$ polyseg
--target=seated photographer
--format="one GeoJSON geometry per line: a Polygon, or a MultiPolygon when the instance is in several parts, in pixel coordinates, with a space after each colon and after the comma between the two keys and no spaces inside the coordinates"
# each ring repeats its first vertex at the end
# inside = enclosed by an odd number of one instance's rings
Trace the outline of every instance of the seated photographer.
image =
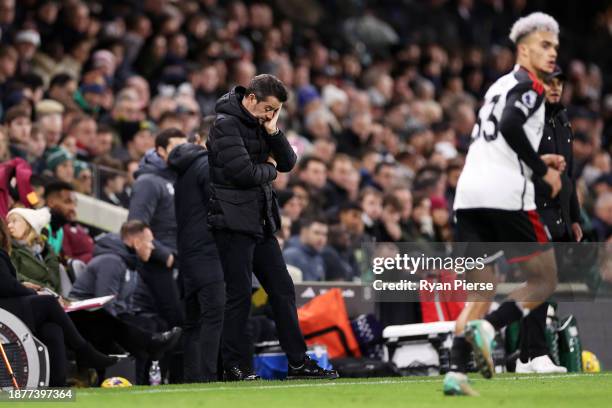
{"type": "Polygon", "coordinates": [[[83,338],[59,303],[53,296],[45,295],[38,295],[35,289],[41,286],[29,283],[21,284],[17,279],[17,274],[9,256],[11,249],[10,237],[4,221],[0,217],[0,283],[0,308],[7,310],[21,319],[29,328],[46,346],[48,350],[50,367],[50,377],[49,387],[66,387],[66,345],[76,353],[77,361],[80,366],[102,369],[114,364],[118,359],[102,354],[83,338]]]}

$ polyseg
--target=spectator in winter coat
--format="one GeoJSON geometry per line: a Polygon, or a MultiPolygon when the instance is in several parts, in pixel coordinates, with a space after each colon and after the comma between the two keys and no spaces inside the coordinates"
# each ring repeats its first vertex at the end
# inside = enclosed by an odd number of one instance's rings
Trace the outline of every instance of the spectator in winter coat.
{"type": "Polygon", "coordinates": [[[130,201],[128,220],[139,220],[149,225],[156,239],[155,248],[150,260],[144,265],[142,276],[156,302],[160,314],[170,326],[182,325],[183,315],[179,297],[178,288],[171,271],[175,264],[175,257],[177,246],[177,231],[174,198],[175,173],[168,168],[166,163],[171,150],[186,141],[185,135],[179,129],[169,128],[157,134],[155,142],[156,148],[148,152],[141,161],[140,166],[135,175],[136,179],[130,201]]]}

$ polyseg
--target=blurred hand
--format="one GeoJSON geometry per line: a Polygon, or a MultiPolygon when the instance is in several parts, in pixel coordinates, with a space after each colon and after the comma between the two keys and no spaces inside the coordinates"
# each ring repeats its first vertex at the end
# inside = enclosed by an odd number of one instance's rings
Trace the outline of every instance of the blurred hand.
{"type": "Polygon", "coordinates": [[[551,188],[551,198],[556,197],[561,189],[561,181],[560,176],[560,172],[551,167],[549,167],[547,172],[543,178],[543,179],[551,188]]]}
{"type": "Polygon", "coordinates": [[[172,267],[174,264],[174,255],[172,254],[171,253],[169,257],[168,257],[166,265],[168,269],[172,268],[172,267]]]}
{"type": "Polygon", "coordinates": [[[271,164],[275,167],[277,166],[277,162],[275,160],[272,156],[269,156],[266,162],[271,164]]]}
{"type": "Polygon", "coordinates": [[[59,296],[58,301],[63,308],[69,307],[71,303],[70,301],[62,297],[60,297],[59,296]]]}
{"type": "Polygon", "coordinates": [[[566,167],[566,163],[565,159],[562,155],[554,154],[546,154],[541,156],[541,158],[548,167],[552,167],[560,172],[564,171],[566,167]]]}
{"type": "Polygon", "coordinates": [[[42,286],[29,282],[22,282],[23,286],[27,287],[28,288],[32,289],[36,291],[40,291],[42,288],[42,286]]]}
{"type": "Polygon", "coordinates": [[[579,242],[582,240],[583,236],[583,232],[579,223],[572,223],[571,227],[572,229],[573,234],[576,241],[579,242]]]}

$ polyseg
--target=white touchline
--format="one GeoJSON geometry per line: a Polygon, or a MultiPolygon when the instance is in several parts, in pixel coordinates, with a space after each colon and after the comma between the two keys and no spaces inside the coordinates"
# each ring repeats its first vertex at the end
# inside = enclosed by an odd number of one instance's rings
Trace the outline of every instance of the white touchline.
{"type": "MultiPolygon", "coordinates": [[[[137,390],[130,392],[125,388],[117,388],[127,395],[165,393],[187,393],[198,392],[221,391],[234,391],[284,389],[297,388],[320,387],[333,387],[358,385],[362,386],[379,385],[390,385],[420,383],[431,383],[442,382],[441,378],[433,379],[428,379],[412,380],[405,376],[406,380],[385,380],[362,382],[345,382],[339,381],[335,382],[290,384],[269,385],[238,387],[229,387],[225,386],[215,387],[185,388],[173,388],[166,386],[160,386],[149,389],[137,390]]],[[[541,380],[550,379],[567,379],[575,377],[600,376],[610,376],[612,373],[586,374],[588,373],[573,373],[569,374],[549,375],[534,376],[532,375],[518,375],[514,377],[507,377],[495,378],[494,380],[514,381],[519,380],[530,380],[537,379],[541,380]]],[[[86,396],[100,396],[104,393],[83,392],[77,391],[77,397],[86,396]]],[[[491,381],[482,378],[470,379],[473,380],[491,381]]],[[[110,389],[107,391],[114,391],[110,389]]]]}

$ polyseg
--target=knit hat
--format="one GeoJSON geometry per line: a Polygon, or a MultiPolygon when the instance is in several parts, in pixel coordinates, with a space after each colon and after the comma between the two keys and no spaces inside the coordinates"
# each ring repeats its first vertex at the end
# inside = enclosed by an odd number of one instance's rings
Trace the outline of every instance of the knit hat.
{"type": "Polygon", "coordinates": [[[74,171],[74,176],[78,178],[80,174],[83,170],[87,170],[91,168],[90,167],[88,163],[83,161],[77,160],[76,159],[73,163],[74,171]]]}
{"type": "Polygon", "coordinates": [[[64,108],[62,104],[54,100],[50,99],[46,99],[37,103],[35,110],[37,118],[39,118],[45,115],[54,114],[63,114],[64,108]]]}
{"type": "Polygon", "coordinates": [[[301,110],[308,104],[313,101],[320,99],[320,96],[318,91],[314,86],[310,85],[305,85],[299,89],[297,95],[298,105],[301,110]]]}
{"type": "Polygon", "coordinates": [[[37,47],[40,46],[41,42],[40,34],[37,31],[29,29],[30,30],[24,30],[20,31],[16,34],[15,41],[17,43],[29,43],[37,47]]]}
{"type": "Polygon", "coordinates": [[[57,166],[66,161],[73,160],[73,156],[65,149],[61,147],[56,147],[49,150],[46,161],[47,169],[54,171],[57,166]]]}
{"type": "Polygon", "coordinates": [[[27,223],[33,228],[37,235],[40,235],[43,228],[48,225],[51,219],[51,215],[49,209],[46,207],[39,209],[15,208],[9,211],[7,215],[7,219],[11,214],[17,214],[24,218],[27,223]]]}

